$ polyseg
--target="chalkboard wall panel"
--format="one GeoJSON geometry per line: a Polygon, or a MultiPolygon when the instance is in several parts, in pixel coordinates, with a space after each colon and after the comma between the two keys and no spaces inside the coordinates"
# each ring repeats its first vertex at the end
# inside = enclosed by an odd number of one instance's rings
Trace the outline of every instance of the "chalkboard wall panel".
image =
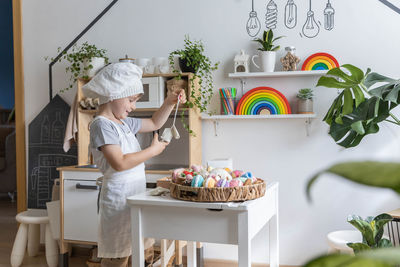
{"type": "Polygon", "coordinates": [[[28,208],[46,208],[46,202],[51,201],[52,193],[52,187],[55,179],[60,176],[56,168],[62,166],[77,165],[77,149],[75,144],[66,154],[63,150],[63,142],[66,125],[70,109],[69,105],[57,94],[52,100],[38,115],[29,125],[29,138],[28,189],[28,208]]]}

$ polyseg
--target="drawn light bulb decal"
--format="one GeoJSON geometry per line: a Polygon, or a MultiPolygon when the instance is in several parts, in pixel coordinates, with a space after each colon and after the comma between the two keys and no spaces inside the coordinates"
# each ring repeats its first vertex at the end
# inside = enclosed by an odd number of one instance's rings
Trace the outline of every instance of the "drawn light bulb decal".
{"type": "Polygon", "coordinates": [[[311,9],[311,0],[310,1],[310,8],[308,12],[307,13],[307,19],[303,27],[302,31],[305,36],[309,38],[313,38],[317,36],[320,30],[320,28],[316,21],[315,22],[314,13],[311,9]]]}
{"type": "Polygon", "coordinates": [[[276,3],[272,0],[270,0],[270,1],[267,5],[266,22],[265,20],[266,26],[266,28],[273,29],[277,28],[276,27],[277,21],[277,7],[276,3]]]}
{"type": "Polygon", "coordinates": [[[249,36],[254,37],[259,33],[261,28],[261,24],[257,16],[257,14],[254,10],[254,0],[252,0],[252,10],[249,14],[249,18],[246,25],[246,29],[249,36]]]}
{"type": "Polygon", "coordinates": [[[296,26],[297,22],[297,7],[293,0],[288,0],[288,1],[285,7],[285,26],[290,29],[294,28],[296,26]]]}
{"type": "Polygon", "coordinates": [[[332,30],[334,27],[334,17],[335,11],[332,7],[330,1],[331,0],[328,0],[328,2],[325,9],[324,10],[324,26],[326,30],[332,30]]]}

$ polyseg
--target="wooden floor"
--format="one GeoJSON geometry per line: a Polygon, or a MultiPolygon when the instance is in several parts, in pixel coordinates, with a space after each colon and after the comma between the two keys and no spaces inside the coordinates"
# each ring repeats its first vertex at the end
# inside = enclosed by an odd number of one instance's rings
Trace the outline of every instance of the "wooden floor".
{"type": "MultiPolygon", "coordinates": [[[[17,210],[16,202],[11,203],[9,198],[4,196],[0,196],[0,267],[10,267],[10,257],[14,240],[18,229],[18,225],[15,219],[16,214],[17,210]]],[[[37,257],[30,257],[26,255],[21,266],[38,267],[47,267],[44,251],[44,246],[41,246],[41,249],[37,257]]],[[[80,255],[78,256],[72,256],[70,259],[70,266],[77,267],[86,267],[86,261],[90,256],[80,255]]]]}

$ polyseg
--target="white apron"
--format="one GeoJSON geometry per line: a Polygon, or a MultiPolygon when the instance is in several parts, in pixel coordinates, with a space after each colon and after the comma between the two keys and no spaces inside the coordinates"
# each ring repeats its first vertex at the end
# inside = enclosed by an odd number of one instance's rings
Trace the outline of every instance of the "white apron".
{"type": "MultiPolygon", "coordinates": [[[[130,210],[126,203],[126,198],[133,195],[144,192],[146,188],[146,184],[144,163],[142,163],[131,169],[120,172],[115,171],[111,166],[105,171],[102,184],[99,201],[99,208],[98,257],[105,258],[120,258],[130,256],[132,251],[131,246],[131,225],[130,210]]],[[[114,122],[102,116],[99,116],[94,119],[105,119],[111,121],[115,126],[118,132],[122,153],[124,154],[137,152],[142,150],[135,136],[132,132],[126,133],[114,122]]],[[[96,153],[103,153],[95,149],[91,148],[94,158],[97,159],[104,158],[104,156],[96,157],[96,153]]]]}

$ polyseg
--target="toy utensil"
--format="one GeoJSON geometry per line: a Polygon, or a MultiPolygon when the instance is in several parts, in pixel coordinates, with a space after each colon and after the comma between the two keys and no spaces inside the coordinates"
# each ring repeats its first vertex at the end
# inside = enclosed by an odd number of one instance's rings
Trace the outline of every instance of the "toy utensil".
{"type": "Polygon", "coordinates": [[[178,100],[175,111],[173,123],[171,127],[172,128],[165,128],[161,137],[162,140],[166,142],[170,142],[173,136],[175,139],[179,139],[180,137],[179,133],[175,126],[175,124],[177,113],[179,106],[180,100],[180,96],[178,96],[178,100]]]}

